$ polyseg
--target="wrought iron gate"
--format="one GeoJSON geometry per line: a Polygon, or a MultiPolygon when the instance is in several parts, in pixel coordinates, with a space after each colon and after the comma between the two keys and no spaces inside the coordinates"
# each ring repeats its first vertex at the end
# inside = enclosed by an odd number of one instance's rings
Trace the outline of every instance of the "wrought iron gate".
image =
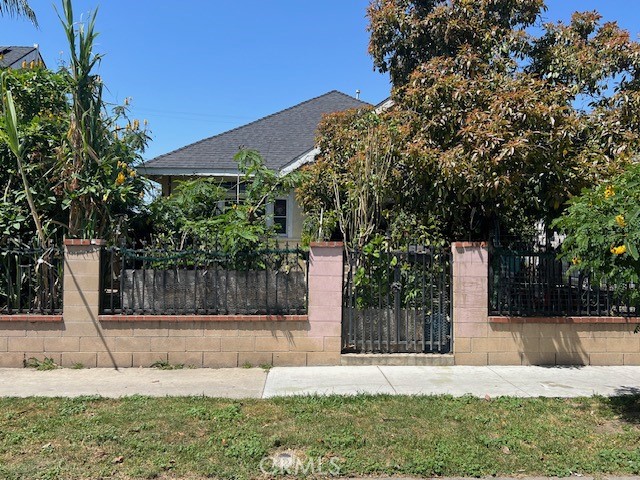
{"type": "Polygon", "coordinates": [[[403,251],[356,251],[345,254],[345,268],[342,322],[342,342],[343,352],[372,353],[449,353],[451,349],[452,316],[451,287],[451,252],[446,249],[434,249],[417,246],[412,246],[403,251]]]}

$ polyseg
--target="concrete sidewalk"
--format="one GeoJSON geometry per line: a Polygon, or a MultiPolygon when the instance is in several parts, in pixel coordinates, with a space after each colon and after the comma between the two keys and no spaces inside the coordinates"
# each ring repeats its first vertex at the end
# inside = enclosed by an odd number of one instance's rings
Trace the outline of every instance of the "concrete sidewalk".
{"type": "Polygon", "coordinates": [[[162,370],[150,369],[102,369],[37,371],[28,369],[0,369],[0,396],[65,396],[98,395],[106,397],[118,397],[136,394],[154,396],[201,396],[235,398],[263,398],[294,395],[330,394],[351,395],[362,393],[373,394],[412,395],[450,394],[456,396],[468,394],[477,396],[562,397],[640,393],[640,367],[538,367],[502,366],[480,367],[461,366],[445,367],[413,366],[343,366],[339,367],[279,367],[266,372],[259,368],[162,370]]]}

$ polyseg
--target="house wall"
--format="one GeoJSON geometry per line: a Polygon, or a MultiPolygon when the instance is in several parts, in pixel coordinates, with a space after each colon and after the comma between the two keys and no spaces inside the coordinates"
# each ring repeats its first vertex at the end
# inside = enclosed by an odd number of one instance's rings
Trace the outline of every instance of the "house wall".
{"type": "Polygon", "coordinates": [[[633,333],[637,322],[621,317],[548,317],[538,318],[516,317],[489,317],[488,312],[489,299],[488,292],[489,253],[485,243],[458,242],[452,246],[453,258],[453,304],[454,311],[453,335],[454,357],[456,365],[640,365],[640,334],[633,333]]]}
{"type": "Polygon", "coordinates": [[[101,241],[67,240],[65,246],[63,315],[48,316],[26,315],[0,315],[0,367],[22,367],[27,359],[33,357],[41,360],[47,357],[64,366],[82,365],[86,367],[147,367],[159,361],[198,367],[235,367],[247,365],[257,366],[266,364],[279,366],[336,365],[340,363],[341,334],[342,244],[318,243],[311,246],[308,280],[308,315],[282,316],[252,316],[158,315],[150,316],[99,315],[100,266],[101,241]]]}

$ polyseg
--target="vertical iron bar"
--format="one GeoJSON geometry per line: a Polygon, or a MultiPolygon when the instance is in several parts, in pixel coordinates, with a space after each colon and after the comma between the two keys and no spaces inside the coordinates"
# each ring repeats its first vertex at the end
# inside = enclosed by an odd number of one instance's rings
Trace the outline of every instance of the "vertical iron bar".
{"type": "Polygon", "coordinates": [[[37,252],[26,255],[28,263],[27,266],[27,273],[26,277],[27,281],[27,302],[25,310],[27,314],[33,311],[34,295],[34,288],[33,284],[34,278],[37,274],[37,262],[34,266],[33,262],[34,258],[38,256],[37,252]]]}
{"type": "Polygon", "coordinates": [[[124,254],[123,249],[119,250],[121,262],[120,283],[120,290],[119,294],[121,299],[121,313],[126,313],[126,306],[124,302],[124,280],[126,269],[126,260],[124,254]]]}
{"type": "MultiPolygon", "coordinates": [[[[426,302],[425,294],[426,294],[425,288],[426,276],[426,262],[427,252],[422,251],[421,260],[421,291],[422,297],[420,319],[421,317],[420,328],[420,335],[422,339],[422,347],[421,349],[422,353],[426,353],[426,315],[427,313],[425,301],[426,302]]],[[[416,350],[417,350],[417,345],[415,346],[416,350]]]]}
{"type": "Polygon", "coordinates": [[[186,314],[190,313],[189,310],[188,298],[189,294],[188,283],[188,267],[189,269],[188,260],[188,255],[182,254],[182,287],[184,291],[184,302],[182,305],[181,314],[186,314]]]}
{"type": "Polygon", "coordinates": [[[6,256],[3,259],[3,264],[4,262],[6,267],[5,269],[7,284],[7,310],[9,314],[13,314],[13,303],[12,299],[13,295],[13,283],[11,277],[11,253],[7,252],[6,256]]]}
{"type": "Polygon", "coordinates": [[[347,301],[348,323],[348,345],[353,344],[354,349],[356,349],[354,338],[354,303],[355,305],[354,296],[355,293],[353,289],[352,279],[354,264],[353,256],[355,255],[355,251],[351,256],[345,251],[343,254],[343,259],[346,259],[346,263],[348,264],[347,283],[347,301]]]}
{"type": "Polygon", "coordinates": [[[452,352],[455,339],[453,335],[455,318],[454,319],[453,300],[453,257],[450,249],[446,250],[445,258],[447,263],[447,267],[448,276],[446,288],[448,299],[448,313],[449,315],[447,323],[447,334],[449,339],[448,346],[448,353],[452,352]]]}
{"type": "Polygon", "coordinates": [[[590,303],[591,299],[591,288],[592,288],[591,284],[590,277],[587,277],[587,295],[586,308],[586,312],[587,316],[591,316],[591,307],[590,303]]]}
{"type": "Polygon", "coordinates": [[[266,260],[265,265],[265,302],[266,314],[269,315],[271,313],[269,305],[269,279],[270,263],[269,258],[266,254],[265,256],[266,260]]]}
{"type": "Polygon", "coordinates": [[[162,296],[161,294],[162,302],[162,314],[168,314],[167,299],[167,280],[168,266],[166,262],[162,262],[162,266],[161,270],[162,274],[162,296]]]}
{"type": "Polygon", "coordinates": [[[214,296],[215,302],[214,306],[215,310],[214,314],[220,314],[222,310],[219,299],[219,293],[220,285],[219,287],[218,266],[218,253],[216,250],[216,255],[214,258],[214,296]]]}
{"type": "Polygon", "coordinates": [[[596,294],[596,314],[597,316],[601,316],[601,298],[602,282],[599,282],[597,287],[596,294]]]}
{"type": "Polygon", "coordinates": [[[434,269],[435,269],[435,252],[434,248],[430,248],[429,269],[430,310],[429,327],[429,351],[431,352],[435,351],[434,324],[437,318],[436,311],[436,301],[434,293],[434,284],[436,280],[434,269]]]}
{"type": "MultiPolygon", "coordinates": [[[[401,311],[403,315],[405,323],[405,336],[404,343],[405,345],[404,350],[408,352],[409,350],[409,314],[410,306],[406,300],[405,301],[406,292],[402,292],[401,301],[401,311]]],[[[412,265],[410,261],[410,256],[409,247],[407,244],[406,260],[408,267],[409,271],[408,276],[406,280],[402,282],[403,286],[406,282],[407,288],[409,285],[408,283],[413,271],[412,265]]]]}
{"type": "MultiPolygon", "coordinates": [[[[229,261],[231,256],[227,255],[223,258],[225,258],[225,280],[226,278],[225,287],[225,308],[226,314],[228,314],[232,313],[229,309],[229,267],[231,266],[229,261]]],[[[233,314],[237,313],[234,310],[233,314]]]]}
{"type": "MultiPolygon", "coordinates": [[[[290,287],[289,283],[290,281],[290,277],[289,273],[286,273],[285,278],[285,308],[287,312],[290,308],[291,304],[290,299],[290,287]]],[[[285,255],[285,259],[288,260],[289,250],[289,245],[288,240],[285,244],[285,249],[287,253],[285,255]]],[[[288,271],[290,272],[290,268],[288,271]]]]}
{"type": "Polygon", "coordinates": [[[52,314],[57,313],[55,312],[54,297],[55,288],[54,277],[54,270],[57,264],[57,254],[56,250],[52,247],[51,254],[51,267],[48,267],[47,272],[48,270],[49,283],[48,281],[49,288],[49,292],[47,292],[47,298],[49,307],[47,313],[52,314]]]}
{"type": "Polygon", "coordinates": [[[200,259],[198,253],[194,253],[193,257],[194,261],[194,293],[193,298],[194,296],[193,313],[198,315],[198,301],[197,297],[198,287],[198,264],[200,259]]]}
{"type": "MultiPolygon", "coordinates": [[[[382,313],[383,311],[382,304],[383,306],[382,297],[382,283],[383,282],[379,281],[377,291],[377,300],[378,307],[376,316],[377,330],[378,330],[377,337],[378,345],[377,349],[377,353],[383,353],[383,342],[382,338],[383,334],[383,317],[382,313]]],[[[373,307],[373,301],[371,306],[373,307]]]]}
{"type": "Polygon", "coordinates": [[[17,310],[18,313],[22,313],[22,284],[21,280],[22,274],[22,269],[21,264],[22,262],[20,254],[16,254],[16,259],[17,263],[16,268],[16,288],[17,310]]]}
{"type": "Polygon", "coordinates": [[[110,298],[109,307],[110,309],[109,314],[114,314],[114,280],[113,276],[114,268],[114,253],[113,246],[107,250],[109,253],[109,283],[110,298]]]}

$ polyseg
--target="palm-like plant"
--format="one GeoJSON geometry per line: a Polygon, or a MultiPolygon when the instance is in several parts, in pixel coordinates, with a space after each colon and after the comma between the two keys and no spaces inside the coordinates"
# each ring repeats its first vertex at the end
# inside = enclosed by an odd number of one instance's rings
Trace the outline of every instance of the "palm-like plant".
{"type": "Polygon", "coordinates": [[[0,0],[0,15],[8,15],[14,17],[18,16],[25,17],[31,21],[37,27],[37,20],[34,11],[31,9],[26,0],[0,0]]]}
{"type": "Polygon", "coordinates": [[[71,58],[68,72],[71,88],[72,112],[70,126],[67,136],[69,145],[69,154],[66,159],[67,167],[67,190],[71,195],[69,209],[69,235],[73,238],[81,235],[86,223],[94,217],[101,206],[92,200],[92,196],[82,191],[82,180],[86,180],[87,174],[93,169],[92,162],[100,163],[100,144],[105,135],[102,113],[103,109],[102,94],[102,85],[100,77],[92,72],[95,66],[100,62],[101,56],[93,53],[93,45],[97,34],[94,30],[96,15],[95,11],[91,14],[87,25],[75,23],[71,0],[63,0],[63,16],[61,20],[69,43],[71,58]]]}
{"type": "Polygon", "coordinates": [[[126,216],[131,206],[140,202],[140,195],[143,184],[131,167],[132,162],[139,160],[148,137],[144,131],[139,130],[139,121],[129,121],[126,115],[126,107],[115,107],[112,112],[107,111],[107,106],[103,99],[103,84],[99,75],[93,72],[103,57],[92,50],[98,34],[95,30],[96,11],[90,13],[86,23],[75,23],[71,0],[62,0],[63,11],[60,17],[68,40],[70,52],[70,63],[64,71],[69,85],[70,112],[69,127],[63,147],[59,150],[60,176],[65,193],[69,215],[67,235],[71,238],[102,238],[110,232],[118,229],[115,223],[126,216]],[[127,121],[127,126],[123,128],[119,126],[118,121],[127,121]]]}

